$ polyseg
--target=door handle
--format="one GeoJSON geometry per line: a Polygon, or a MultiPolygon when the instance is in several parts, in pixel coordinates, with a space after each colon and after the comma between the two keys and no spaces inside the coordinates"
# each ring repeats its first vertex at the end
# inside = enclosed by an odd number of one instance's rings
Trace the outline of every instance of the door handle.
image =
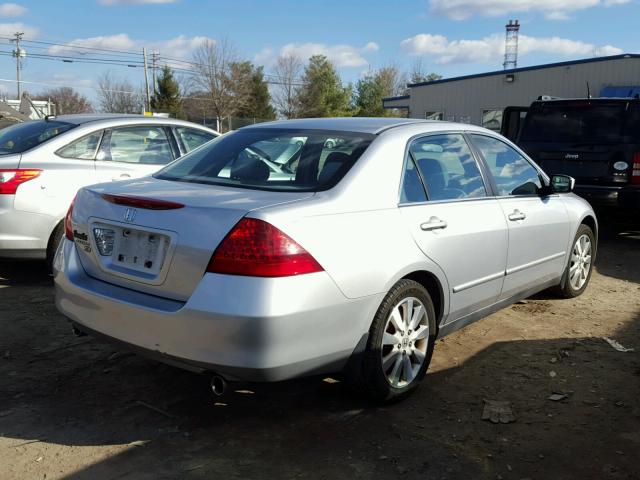
{"type": "Polygon", "coordinates": [[[517,209],[515,209],[512,213],[508,215],[508,219],[511,221],[517,221],[526,219],[526,215],[522,212],[517,209]]]}
{"type": "Polygon", "coordinates": [[[429,221],[421,224],[420,227],[423,231],[431,231],[439,229],[443,229],[447,228],[447,222],[438,218],[439,217],[432,216],[429,221]]]}

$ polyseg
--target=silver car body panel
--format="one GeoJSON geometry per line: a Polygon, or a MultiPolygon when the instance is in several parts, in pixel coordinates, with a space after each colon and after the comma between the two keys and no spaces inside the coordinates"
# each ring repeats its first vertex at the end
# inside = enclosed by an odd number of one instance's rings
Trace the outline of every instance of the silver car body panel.
{"type": "Polygon", "coordinates": [[[83,186],[145,176],[156,172],[163,165],[141,164],[93,160],[71,159],[61,157],[54,152],[89,134],[112,128],[149,125],[173,127],[186,127],[217,135],[215,131],[193,123],[169,118],[134,115],[96,115],[59,115],[56,120],[78,124],[75,128],[63,133],[20,155],[0,156],[0,169],[42,169],[40,176],[19,186],[15,195],[0,195],[0,257],[44,258],[48,242],[55,227],[60,223],[77,191],[83,186]]]}
{"type": "MultiPolygon", "coordinates": [[[[572,194],[523,197],[491,197],[403,205],[398,201],[406,147],[414,136],[443,132],[477,132],[502,138],[477,126],[400,119],[318,119],[276,123],[280,127],[376,132],[378,136],[336,187],[315,193],[284,193],[190,184],[149,179],[83,188],[73,215],[73,227],[86,230],[92,218],[122,222],[126,208],[100,200],[100,193],[133,194],[184,203],[185,209],[164,212],[140,210],[134,224],[175,232],[178,244],[165,282],[158,285],[144,284],[98,268],[94,252],[85,252],[66,239],[56,258],[55,275],[58,309],[79,325],[159,355],[166,361],[220,372],[233,378],[279,380],[307,374],[336,371],[364,344],[374,315],[386,293],[398,280],[421,271],[434,278],[441,290],[439,324],[441,337],[524,297],[560,282],[577,228],[586,217],[595,223],[595,216],[588,203],[572,194]],[[243,216],[265,220],[292,237],[321,264],[325,272],[282,278],[259,278],[205,273],[206,266],[224,231],[243,216]],[[447,229],[425,231],[420,226],[434,217],[447,221],[447,229]],[[514,222],[506,218],[516,208],[527,213],[525,220],[514,222]]],[[[248,128],[270,128],[272,124],[248,128]]]]}

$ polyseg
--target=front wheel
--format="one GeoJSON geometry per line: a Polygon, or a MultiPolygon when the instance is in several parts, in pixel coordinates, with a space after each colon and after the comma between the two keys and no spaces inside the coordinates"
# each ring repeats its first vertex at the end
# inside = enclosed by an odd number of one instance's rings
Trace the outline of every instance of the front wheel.
{"type": "Polygon", "coordinates": [[[563,283],[556,288],[556,293],[563,298],[573,298],[582,294],[585,290],[589,282],[591,276],[596,250],[596,245],[594,233],[588,225],[581,224],[575,236],[568,263],[563,276],[563,283]]]}
{"type": "Polygon", "coordinates": [[[404,279],[395,284],[385,297],[372,322],[362,364],[362,387],[367,396],[375,401],[385,402],[400,399],[415,389],[424,377],[432,356],[436,333],[436,323],[434,307],[430,295],[424,287],[415,281],[404,279]]]}

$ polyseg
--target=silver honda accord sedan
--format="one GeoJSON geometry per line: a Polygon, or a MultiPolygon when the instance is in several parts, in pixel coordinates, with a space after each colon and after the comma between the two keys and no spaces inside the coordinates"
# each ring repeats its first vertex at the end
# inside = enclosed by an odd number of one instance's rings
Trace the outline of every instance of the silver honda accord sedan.
{"type": "Polygon", "coordinates": [[[82,332],[102,336],[173,365],[222,376],[228,380],[277,381],[308,375],[342,372],[366,394],[379,401],[393,400],[412,391],[424,378],[437,339],[536,292],[552,287],[561,298],[578,297],[588,285],[596,252],[597,220],[588,203],[571,193],[574,179],[560,174],[549,178],[522,151],[499,135],[477,126],[413,119],[343,118],[282,121],[252,126],[221,137],[193,151],[148,178],[81,188],[67,215],[64,236],[54,262],[57,308],[82,332]],[[265,144],[301,144],[288,164],[291,176],[274,175],[256,152],[265,144]]]}

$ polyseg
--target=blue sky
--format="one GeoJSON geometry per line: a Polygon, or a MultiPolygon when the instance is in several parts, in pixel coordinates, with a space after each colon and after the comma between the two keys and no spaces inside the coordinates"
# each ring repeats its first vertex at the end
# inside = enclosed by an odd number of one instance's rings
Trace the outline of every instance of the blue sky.
{"type": "MultiPolygon", "coordinates": [[[[63,63],[60,59],[46,60],[35,58],[31,54],[66,55],[87,59],[89,54],[37,42],[68,43],[92,47],[137,52],[145,45],[169,57],[191,59],[194,48],[204,39],[228,38],[242,57],[264,65],[268,73],[281,52],[291,52],[307,58],[312,53],[325,53],[334,61],[345,81],[354,81],[368,70],[392,64],[407,70],[420,57],[425,68],[448,77],[501,69],[505,22],[511,18],[519,18],[521,25],[519,66],[621,53],[637,53],[640,49],[637,33],[640,5],[637,0],[424,0],[420,1],[338,0],[311,1],[277,0],[270,1],[248,0],[69,0],[44,1],[26,0],[15,3],[0,3],[0,52],[10,52],[13,48],[6,38],[16,31],[25,31],[27,56],[22,74],[24,80],[39,83],[25,84],[24,88],[34,93],[46,87],[40,83],[74,86],[93,99],[98,74],[109,69],[116,76],[127,78],[137,86],[143,82],[142,69],[89,64],[63,63]]],[[[15,59],[0,54],[0,79],[15,79],[15,59]]],[[[15,93],[14,83],[0,81],[0,87],[11,98],[15,93]]],[[[91,58],[108,58],[108,53],[103,52],[91,58]]]]}

